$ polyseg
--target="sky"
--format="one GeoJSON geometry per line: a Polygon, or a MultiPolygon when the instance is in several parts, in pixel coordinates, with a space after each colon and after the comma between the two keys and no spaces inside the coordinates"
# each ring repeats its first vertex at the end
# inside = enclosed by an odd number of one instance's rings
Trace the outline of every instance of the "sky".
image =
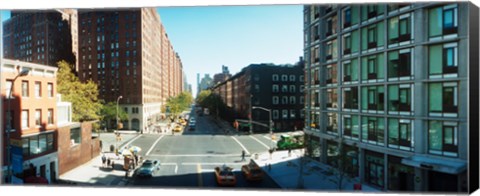
{"type": "MultiPolygon", "coordinates": [[[[205,74],[209,74],[212,79],[214,74],[221,72],[222,65],[228,66],[231,75],[235,74],[248,65],[254,63],[295,64],[303,54],[303,5],[244,5],[242,6],[216,6],[164,7],[156,8],[159,14],[174,50],[178,53],[181,59],[188,83],[192,85],[193,95],[196,95],[196,88],[197,72],[202,79],[205,74]]],[[[9,11],[2,11],[2,20],[6,20],[9,15],[9,11]]]]}
{"type": "Polygon", "coordinates": [[[196,94],[196,83],[197,73],[200,73],[200,79],[207,73],[213,78],[214,74],[221,72],[222,65],[227,66],[232,75],[238,73],[242,68],[254,63],[295,64],[303,54],[303,5],[261,5],[259,6],[227,6],[185,7],[166,7],[157,9],[175,51],[179,53],[188,81],[192,86],[193,94],[196,94]]]}

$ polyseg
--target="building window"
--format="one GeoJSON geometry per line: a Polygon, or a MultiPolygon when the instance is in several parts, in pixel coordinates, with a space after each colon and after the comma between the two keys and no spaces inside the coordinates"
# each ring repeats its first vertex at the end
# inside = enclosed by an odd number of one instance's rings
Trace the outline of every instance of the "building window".
{"type": "Polygon", "coordinates": [[[304,96],[301,96],[300,99],[299,104],[304,104],[304,98],[305,100],[304,96]]]}
{"type": "Polygon", "coordinates": [[[344,88],[344,93],[343,108],[346,109],[358,109],[358,87],[351,87],[349,88],[344,88]]]}
{"type": "Polygon", "coordinates": [[[54,124],[54,119],[53,118],[54,114],[53,113],[53,109],[48,109],[48,124],[50,125],[54,124]]]}
{"type": "Polygon", "coordinates": [[[39,109],[35,110],[35,125],[37,126],[41,126],[41,119],[42,121],[41,116],[41,111],[42,110],[39,109]]]}
{"type": "Polygon", "coordinates": [[[332,17],[327,19],[327,28],[326,37],[328,37],[332,35],[336,34],[337,24],[337,19],[336,15],[332,17]]]}
{"type": "Polygon", "coordinates": [[[328,134],[332,134],[337,135],[338,133],[338,123],[337,118],[338,120],[338,114],[336,113],[327,113],[327,123],[326,130],[328,134]]]}
{"type": "Polygon", "coordinates": [[[337,108],[338,103],[337,102],[337,89],[332,88],[330,89],[326,89],[327,98],[326,107],[329,108],[337,108]]]}
{"type": "Polygon", "coordinates": [[[362,28],[362,50],[367,50],[372,49],[383,46],[384,44],[384,32],[385,34],[384,26],[384,22],[379,22],[377,23],[364,28],[362,28]]]}
{"type": "Polygon", "coordinates": [[[405,14],[398,17],[394,17],[390,19],[389,18],[388,33],[388,44],[393,44],[408,41],[410,41],[412,36],[411,37],[412,27],[412,21],[413,17],[410,17],[410,14],[405,14]]]}
{"type": "Polygon", "coordinates": [[[351,26],[352,25],[351,23],[352,19],[351,8],[348,8],[344,10],[343,15],[343,28],[347,28],[351,26]]]}
{"type": "Polygon", "coordinates": [[[353,59],[350,61],[345,61],[343,64],[343,82],[351,82],[358,81],[358,61],[357,59],[353,59]]]}
{"type": "Polygon", "coordinates": [[[441,44],[437,45],[433,45],[429,47],[429,77],[432,78],[442,77],[442,75],[449,74],[458,74],[458,45],[455,41],[454,43],[441,44]]]}
{"type": "Polygon", "coordinates": [[[290,96],[290,104],[293,104],[291,105],[296,104],[296,100],[295,96],[290,96]]]}
{"type": "Polygon", "coordinates": [[[429,24],[428,28],[429,32],[429,38],[432,39],[441,38],[445,38],[449,35],[453,35],[454,38],[457,34],[458,28],[458,15],[457,4],[452,4],[441,7],[433,8],[429,10],[429,14],[428,16],[429,20],[429,24]]]}
{"type": "Polygon", "coordinates": [[[272,103],[275,105],[279,104],[279,97],[277,96],[273,96],[272,99],[272,103]]]}
{"type": "Polygon", "coordinates": [[[326,55],[326,61],[334,60],[337,59],[337,41],[335,38],[334,40],[327,42],[326,49],[327,54],[326,55]]]}
{"type": "Polygon", "coordinates": [[[412,128],[413,128],[411,120],[401,119],[390,118],[389,120],[388,118],[388,147],[393,148],[395,148],[403,150],[411,151],[414,149],[413,142],[413,136],[414,136],[412,128]]]}
{"type": "Polygon", "coordinates": [[[290,117],[291,119],[295,119],[296,117],[296,113],[294,109],[291,109],[290,112],[290,117]]]}
{"type": "Polygon", "coordinates": [[[312,32],[310,32],[311,34],[311,38],[312,42],[314,42],[318,40],[319,40],[319,27],[320,26],[316,25],[312,27],[310,31],[312,32]]]}
{"type": "Polygon", "coordinates": [[[358,116],[354,116],[346,115],[344,117],[343,135],[347,138],[357,140],[359,139],[359,132],[360,134],[359,127],[359,123],[358,116]]]}
{"type": "Polygon", "coordinates": [[[287,103],[288,105],[288,96],[283,96],[282,99],[282,104],[286,105],[287,103]]]}
{"type": "Polygon", "coordinates": [[[384,61],[383,63],[384,56],[383,54],[379,54],[377,55],[373,55],[362,58],[362,80],[369,80],[376,81],[384,79],[384,61]]]}
{"type": "Polygon", "coordinates": [[[35,95],[37,98],[41,97],[41,82],[35,82],[35,95]]]}
{"type": "Polygon", "coordinates": [[[257,84],[254,85],[255,92],[260,92],[260,86],[257,84]]]}
{"type": "Polygon", "coordinates": [[[359,32],[358,30],[347,33],[343,36],[343,55],[347,55],[354,54],[358,53],[359,49],[359,36],[360,38],[359,32]]]}
{"type": "Polygon", "coordinates": [[[384,120],[383,118],[371,117],[362,117],[362,141],[365,142],[377,145],[384,145],[384,120]]]}
{"type": "Polygon", "coordinates": [[[290,75],[289,78],[291,82],[295,82],[296,78],[296,76],[294,75],[290,75]]]}
{"type": "Polygon", "coordinates": [[[429,83],[429,111],[431,116],[439,116],[443,113],[451,113],[449,114],[444,114],[444,116],[448,116],[455,117],[458,112],[458,84],[455,82],[449,82],[445,83],[429,83]]]}
{"type": "Polygon", "coordinates": [[[37,154],[41,154],[54,149],[53,142],[54,144],[53,137],[53,133],[45,133],[47,134],[43,134],[26,137],[22,138],[22,142],[23,154],[24,158],[32,156],[37,154]]]}
{"type": "Polygon", "coordinates": [[[319,47],[317,46],[311,49],[311,55],[310,53],[311,58],[311,62],[312,64],[317,63],[321,60],[318,59],[320,58],[319,55],[319,47]]]}
{"type": "Polygon", "coordinates": [[[281,76],[281,81],[285,82],[288,81],[288,76],[284,74],[284,75],[281,76]]]}
{"type": "Polygon", "coordinates": [[[282,93],[284,93],[288,92],[288,85],[282,85],[282,93]]]}
{"type": "Polygon", "coordinates": [[[22,121],[21,125],[22,129],[26,129],[29,128],[29,111],[27,110],[22,110],[22,121]]]}
{"type": "Polygon", "coordinates": [[[288,119],[288,110],[282,110],[282,119],[288,119]]]}
{"type": "Polygon", "coordinates": [[[390,52],[388,54],[388,77],[391,78],[395,78],[402,77],[411,76],[412,64],[412,56],[413,50],[409,49],[404,49],[402,50],[390,52]]]}
{"type": "Polygon", "coordinates": [[[299,80],[300,82],[304,82],[304,76],[302,74],[300,77],[299,75],[299,80]]]}
{"type": "Polygon", "coordinates": [[[271,118],[276,119],[280,118],[279,117],[279,111],[277,110],[273,110],[273,117],[271,118]]]}
{"type": "Polygon", "coordinates": [[[296,91],[295,85],[290,85],[290,93],[295,93],[296,91]]]}
{"type": "Polygon", "coordinates": [[[320,69],[316,68],[314,69],[310,72],[311,74],[311,78],[312,82],[314,85],[318,85],[320,84],[319,75],[319,70],[320,69]]]}
{"type": "Polygon", "coordinates": [[[454,157],[458,156],[458,126],[456,122],[440,121],[429,121],[429,153],[434,154],[448,156],[454,156],[454,157]]]}
{"type": "Polygon", "coordinates": [[[81,136],[81,128],[79,127],[75,128],[71,128],[70,133],[70,139],[72,147],[74,145],[80,144],[82,139],[81,136]]]}
{"type": "Polygon", "coordinates": [[[402,84],[400,85],[392,85],[388,86],[388,110],[391,111],[409,112],[412,110],[411,105],[412,93],[413,85],[409,84],[402,84]]]}
{"type": "Polygon", "coordinates": [[[22,81],[22,97],[29,97],[29,87],[28,83],[30,82],[27,81],[22,81]]]}
{"type": "Polygon", "coordinates": [[[279,86],[275,84],[273,85],[272,86],[272,92],[277,93],[279,92],[279,86]]]}
{"type": "Polygon", "coordinates": [[[327,65],[326,68],[326,84],[332,84],[337,83],[337,65],[335,64],[330,64],[332,65],[327,65]]]}
{"type": "Polygon", "coordinates": [[[363,111],[364,110],[372,110],[383,111],[384,109],[384,87],[382,86],[370,86],[368,87],[362,87],[361,97],[362,102],[361,106],[363,111]]]}
{"type": "Polygon", "coordinates": [[[278,81],[279,80],[279,76],[277,74],[273,74],[275,75],[272,75],[272,81],[278,81]]]}

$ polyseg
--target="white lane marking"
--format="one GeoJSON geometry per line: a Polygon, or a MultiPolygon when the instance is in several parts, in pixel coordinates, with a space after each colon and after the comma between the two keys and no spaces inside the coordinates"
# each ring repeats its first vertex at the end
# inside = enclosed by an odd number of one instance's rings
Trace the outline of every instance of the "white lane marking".
{"type": "Polygon", "coordinates": [[[140,135],[142,134],[138,135],[133,139],[124,145],[123,146],[122,145],[120,149],[126,146],[128,146],[133,142],[139,138],[139,137],[143,135],[140,135]]]}
{"type": "Polygon", "coordinates": [[[256,138],[254,136],[250,135],[250,139],[251,138],[255,140],[261,144],[267,149],[270,149],[270,147],[256,138]]]}
{"type": "Polygon", "coordinates": [[[271,140],[271,142],[276,143],[278,142],[276,141],[271,139],[271,135],[269,138],[269,136],[265,136],[265,134],[263,137],[269,140],[271,140]]]}
{"type": "Polygon", "coordinates": [[[235,137],[231,136],[232,139],[234,140],[245,150],[246,154],[250,154],[249,151],[245,148],[246,147],[242,145],[235,137]]]}
{"type": "Polygon", "coordinates": [[[175,166],[175,167],[174,171],[176,175],[178,172],[178,164],[176,163],[161,163],[161,167],[163,165],[164,166],[168,166],[166,165],[171,166],[175,166]]]}
{"type": "Polygon", "coordinates": [[[145,156],[148,156],[153,149],[154,147],[159,141],[161,139],[165,136],[163,135],[161,136],[155,141],[151,147],[147,152],[145,156]]]}
{"type": "MultiPolygon", "coordinates": [[[[236,157],[241,156],[238,154],[185,154],[181,155],[177,154],[175,155],[163,154],[152,154],[148,156],[157,157],[236,157]]],[[[247,152],[246,155],[248,155],[247,152]]]]}

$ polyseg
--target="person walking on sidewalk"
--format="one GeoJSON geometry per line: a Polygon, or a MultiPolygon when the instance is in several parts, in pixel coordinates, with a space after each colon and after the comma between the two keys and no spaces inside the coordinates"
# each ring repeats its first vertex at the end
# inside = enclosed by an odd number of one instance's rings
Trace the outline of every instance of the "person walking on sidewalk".
{"type": "Polygon", "coordinates": [[[242,150],[242,154],[241,157],[242,157],[241,161],[245,161],[245,150],[242,150]]]}
{"type": "Polygon", "coordinates": [[[106,157],[104,153],[102,153],[102,158],[101,156],[102,162],[102,167],[104,167],[106,163],[106,157]]]}

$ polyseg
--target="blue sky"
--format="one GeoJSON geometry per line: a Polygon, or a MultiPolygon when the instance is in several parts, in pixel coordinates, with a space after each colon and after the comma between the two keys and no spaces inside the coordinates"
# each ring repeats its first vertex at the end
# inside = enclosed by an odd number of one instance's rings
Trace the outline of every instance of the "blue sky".
{"type": "MultiPolygon", "coordinates": [[[[258,63],[293,64],[297,62],[300,56],[303,56],[303,5],[244,5],[242,6],[215,6],[181,7],[161,7],[157,9],[175,51],[179,53],[187,77],[188,83],[192,85],[193,94],[196,95],[196,77],[199,72],[202,78],[207,73],[212,77],[216,73],[221,72],[221,65],[228,66],[231,74],[236,74],[244,67],[252,63],[258,63]]],[[[8,12],[2,10],[2,21],[7,18],[8,12]]]]}
{"type": "Polygon", "coordinates": [[[300,56],[303,56],[303,5],[263,5],[261,6],[237,6],[195,7],[179,7],[157,8],[173,47],[179,53],[189,82],[192,86],[195,96],[196,88],[196,74],[200,73],[202,78],[205,73],[212,75],[221,72],[221,65],[229,66],[230,73],[234,74],[238,72],[244,67],[252,63],[258,63],[293,64],[297,62],[300,56]]]}

